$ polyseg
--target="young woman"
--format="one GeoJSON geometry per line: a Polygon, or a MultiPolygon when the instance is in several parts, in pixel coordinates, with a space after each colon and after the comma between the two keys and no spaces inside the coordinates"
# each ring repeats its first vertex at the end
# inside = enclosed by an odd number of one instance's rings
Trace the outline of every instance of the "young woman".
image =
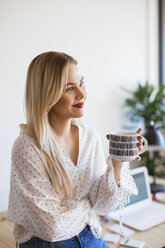
{"type": "Polygon", "coordinates": [[[27,75],[25,95],[26,113],[27,124],[20,124],[21,131],[20,134],[13,144],[12,155],[11,178],[11,183],[8,214],[8,220],[15,223],[14,234],[16,241],[20,248],[46,248],[50,247],[61,248],[77,248],[81,247],[98,248],[103,248],[108,247],[104,241],[100,237],[101,229],[97,215],[105,215],[114,209],[119,203],[124,204],[129,196],[137,193],[136,186],[130,172],[128,164],[108,158],[106,164],[99,136],[93,129],[88,129],[78,120],[84,113],[84,106],[87,95],[83,77],[77,67],[77,61],[67,54],[58,52],[46,52],[36,57],[30,64],[27,75]]]}

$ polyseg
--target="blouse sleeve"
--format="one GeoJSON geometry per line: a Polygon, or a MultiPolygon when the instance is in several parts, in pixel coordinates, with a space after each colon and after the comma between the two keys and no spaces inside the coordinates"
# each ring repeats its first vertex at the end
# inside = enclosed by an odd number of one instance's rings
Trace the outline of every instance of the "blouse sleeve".
{"type": "Polygon", "coordinates": [[[8,220],[15,223],[21,230],[21,226],[22,226],[31,233],[35,236],[50,241],[54,241],[56,236],[64,235],[66,230],[70,228],[73,225],[72,220],[78,219],[78,209],[73,210],[69,210],[68,206],[62,206],[58,197],[53,189],[51,184],[47,173],[41,160],[37,150],[33,144],[17,139],[13,146],[12,153],[11,183],[11,188],[9,200],[8,215],[8,220]]]}
{"type": "Polygon", "coordinates": [[[93,208],[97,214],[102,215],[106,215],[117,207],[119,204],[123,206],[129,201],[129,198],[132,194],[137,195],[138,191],[135,183],[133,177],[132,177],[130,172],[129,163],[123,163],[121,171],[120,183],[120,187],[117,186],[114,175],[114,171],[112,163],[110,156],[109,155],[107,159],[105,162],[104,154],[99,136],[98,139],[98,143],[95,158],[97,162],[97,168],[95,168],[97,172],[96,175],[96,179],[94,184],[93,185],[89,195],[90,200],[93,208]]]}

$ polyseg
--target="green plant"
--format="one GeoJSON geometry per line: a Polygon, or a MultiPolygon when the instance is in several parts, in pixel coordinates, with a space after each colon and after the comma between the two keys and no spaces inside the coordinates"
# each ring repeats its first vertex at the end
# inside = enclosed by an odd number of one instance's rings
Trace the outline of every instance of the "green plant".
{"type": "Polygon", "coordinates": [[[149,126],[152,122],[159,124],[160,127],[164,128],[165,126],[165,85],[161,86],[157,89],[154,85],[152,85],[147,82],[143,85],[139,82],[137,88],[133,91],[127,90],[129,89],[123,89],[131,95],[131,97],[126,99],[125,101],[125,105],[129,107],[129,112],[128,114],[131,120],[136,122],[140,120],[143,120],[145,126],[149,126]]]}
{"type": "MultiPolygon", "coordinates": [[[[150,126],[152,123],[152,125],[156,124],[159,129],[165,134],[165,85],[161,86],[157,89],[154,85],[152,85],[147,82],[143,85],[139,82],[136,89],[133,91],[127,90],[129,89],[123,89],[130,94],[130,97],[125,99],[125,104],[129,109],[128,116],[133,122],[137,122],[138,121],[143,120],[144,124],[146,128],[150,126]]],[[[150,175],[154,175],[155,172],[158,177],[164,177],[165,175],[165,157],[163,156],[158,152],[154,152],[156,168],[154,172],[153,163],[153,162],[148,151],[142,154],[141,155],[141,164],[146,165],[149,173],[150,175]]]]}

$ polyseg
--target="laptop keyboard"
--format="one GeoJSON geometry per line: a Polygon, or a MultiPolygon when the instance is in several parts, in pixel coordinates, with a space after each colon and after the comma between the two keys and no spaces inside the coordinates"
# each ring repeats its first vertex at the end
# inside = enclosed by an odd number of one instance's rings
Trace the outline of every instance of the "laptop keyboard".
{"type": "MultiPolygon", "coordinates": [[[[142,231],[152,227],[160,223],[165,222],[165,205],[158,203],[152,201],[151,198],[150,185],[149,183],[148,172],[145,166],[141,166],[143,167],[136,168],[131,170],[131,174],[133,177],[135,181],[137,187],[139,191],[139,195],[132,195],[130,198],[130,202],[124,207],[123,212],[123,223],[135,229],[142,231]]],[[[119,221],[120,217],[120,211],[121,210],[117,209],[112,212],[111,212],[109,216],[113,219],[117,221],[119,221]]]]}
{"type": "Polygon", "coordinates": [[[144,230],[156,225],[165,221],[165,206],[161,204],[156,204],[158,203],[151,202],[150,204],[144,207],[142,207],[136,210],[134,208],[134,211],[129,211],[129,210],[124,213],[123,214],[123,223],[124,223],[140,230],[144,230]]]}

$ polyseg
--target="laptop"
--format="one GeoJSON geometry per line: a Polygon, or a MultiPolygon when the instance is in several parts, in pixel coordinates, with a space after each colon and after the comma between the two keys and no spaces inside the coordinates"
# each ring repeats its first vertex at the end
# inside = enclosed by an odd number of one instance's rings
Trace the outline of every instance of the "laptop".
{"type": "MultiPolygon", "coordinates": [[[[152,201],[149,180],[148,176],[148,172],[145,166],[137,168],[131,170],[131,173],[134,179],[139,191],[139,195],[135,196],[134,195],[130,197],[130,203],[127,204],[124,208],[122,212],[123,212],[123,224],[124,224],[137,230],[142,231],[146,230],[163,222],[165,222],[165,205],[163,204],[152,201]]],[[[113,220],[119,221],[120,211],[119,207],[114,210],[114,211],[110,213],[110,218],[115,219],[113,220]]]]}

